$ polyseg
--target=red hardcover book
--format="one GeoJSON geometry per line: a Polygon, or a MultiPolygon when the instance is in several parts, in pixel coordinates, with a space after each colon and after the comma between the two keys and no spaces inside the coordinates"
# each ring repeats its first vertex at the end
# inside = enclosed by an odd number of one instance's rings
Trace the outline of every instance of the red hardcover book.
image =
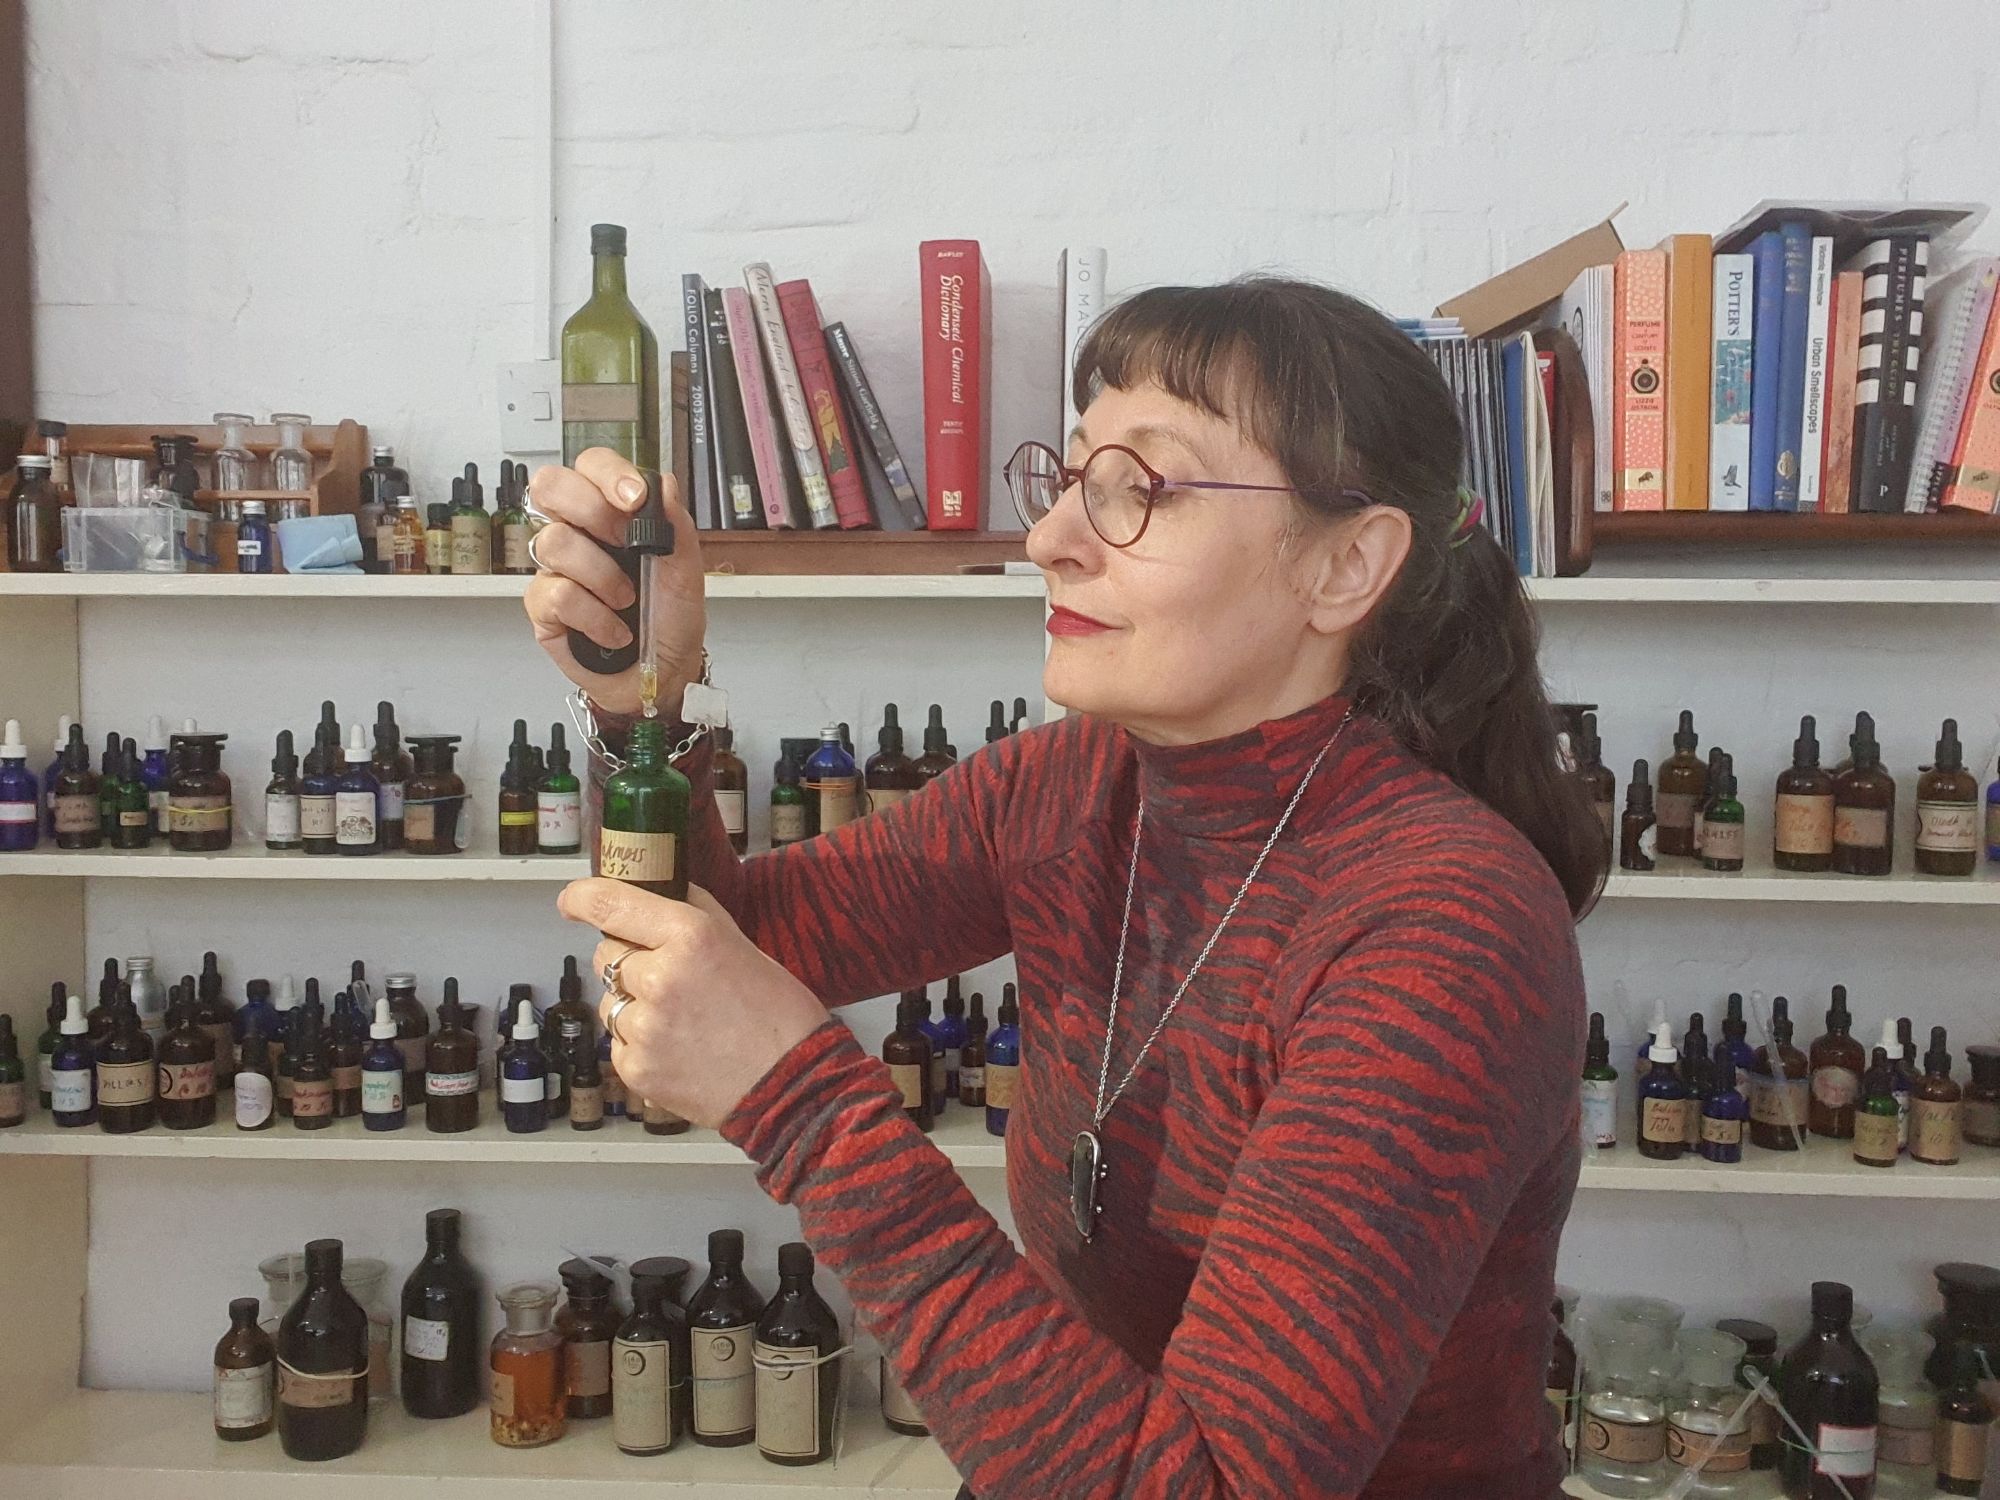
{"type": "Polygon", "coordinates": [[[819,309],[808,280],[797,279],[776,285],[777,295],[788,339],[796,363],[841,529],[861,529],[875,525],[857,461],[853,441],[839,400],[825,346],[819,309]]]}
{"type": "Polygon", "coordinates": [[[988,433],[986,398],[990,352],[990,284],[978,243],[970,240],[922,241],[919,252],[922,289],[925,450],[925,492],[928,526],[930,530],[979,529],[983,513],[988,433]]]}

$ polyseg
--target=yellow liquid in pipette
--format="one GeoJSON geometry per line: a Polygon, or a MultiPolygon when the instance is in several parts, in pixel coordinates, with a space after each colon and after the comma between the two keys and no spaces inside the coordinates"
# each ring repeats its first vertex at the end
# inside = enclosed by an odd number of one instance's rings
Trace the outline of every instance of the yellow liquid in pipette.
{"type": "Polygon", "coordinates": [[[639,664],[639,691],[641,712],[645,718],[657,717],[658,676],[656,665],[649,661],[639,664]]]}

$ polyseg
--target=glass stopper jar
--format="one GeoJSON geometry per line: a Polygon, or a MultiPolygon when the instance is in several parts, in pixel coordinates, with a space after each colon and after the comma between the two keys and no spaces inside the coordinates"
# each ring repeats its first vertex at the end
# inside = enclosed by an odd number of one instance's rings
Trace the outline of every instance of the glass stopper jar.
{"type": "Polygon", "coordinates": [[[496,1294],[506,1325],[491,1342],[489,1360],[492,1384],[489,1430],[495,1444],[515,1448],[533,1448],[555,1442],[565,1434],[567,1421],[563,1368],[563,1336],[553,1327],[557,1289],[545,1282],[511,1284],[496,1294]]]}
{"type": "Polygon", "coordinates": [[[554,1324],[564,1340],[564,1367],[568,1417],[586,1419],[612,1415],[611,1353],[621,1319],[615,1300],[613,1283],[600,1266],[581,1259],[570,1259],[558,1269],[567,1296],[554,1324]]]}
{"type": "Polygon", "coordinates": [[[1579,1425],[1578,1470],[1600,1493],[1618,1498],[1659,1494],[1668,1480],[1666,1391],[1673,1346],[1657,1325],[1618,1318],[1607,1309],[1592,1316],[1586,1326],[1586,1357],[1579,1425]]]}
{"type": "Polygon", "coordinates": [[[1668,1415],[1667,1458],[1676,1471],[1693,1470],[1684,1494],[1723,1497],[1748,1495],[1752,1439],[1750,1417],[1753,1402],[1736,1383],[1736,1372],[1748,1349],[1743,1340],[1720,1330],[1687,1330],[1677,1337],[1682,1391],[1668,1415]]]}

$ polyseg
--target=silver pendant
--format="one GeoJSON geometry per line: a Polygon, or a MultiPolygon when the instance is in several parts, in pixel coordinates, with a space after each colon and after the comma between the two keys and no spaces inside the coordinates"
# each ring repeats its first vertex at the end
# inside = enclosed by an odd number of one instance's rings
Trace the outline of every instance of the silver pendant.
{"type": "Polygon", "coordinates": [[[1083,1130],[1074,1138],[1070,1160],[1070,1200],[1073,1224],[1084,1242],[1088,1243],[1092,1238],[1096,1221],[1103,1211],[1098,1195],[1100,1185],[1107,1173],[1101,1140],[1092,1130],[1083,1130]]]}

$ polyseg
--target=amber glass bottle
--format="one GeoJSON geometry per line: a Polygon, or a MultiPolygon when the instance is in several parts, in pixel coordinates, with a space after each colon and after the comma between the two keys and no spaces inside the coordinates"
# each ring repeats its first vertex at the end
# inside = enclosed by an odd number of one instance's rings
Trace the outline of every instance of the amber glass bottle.
{"type": "Polygon", "coordinates": [[[1934,764],[1920,776],[1916,789],[1918,823],[1914,859],[1918,873],[1942,876],[1969,876],[1977,869],[1980,844],[1979,783],[1965,768],[1956,720],[1945,719],[1936,745],[1934,764]]]}
{"type": "Polygon", "coordinates": [[[1794,744],[1792,765],[1777,778],[1774,833],[1774,867],[1787,872],[1824,872],[1833,868],[1835,805],[1834,777],[1821,766],[1815,719],[1809,715],[1801,719],[1799,734],[1794,744]]]}
{"type": "Polygon", "coordinates": [[[757,1321],[754,1346],[757,1369],[756,1433],[759,1450],[769,1462],[794,1466],[812,1465],[832,1457],[834,1419],[840,1405],[841,1361],[831,1357],[842,1343],[838,1320],[813,1285],[814,1259],[809,1246],[798,1242],[781,1245],[779,1256],[780,1288],[757,1321]]]}
{"type": "Polygon", "coordinates": [[[454,769],[455,751],[460,735],[407,736],[414,766],[405,784],[403,839],[407,853],[426,855],[444,855],[460,853],[458,833],[466,791],[463,780],[454,769]]]}
{"type": "Polygon", "coordinates": [[[99,1128],[106,1133],[137,1133],[154,1125],[157,1112],[157,1067],[153,1044],[141,1025],[126,982],[119,981],[119,999],[112,1012],[110,1033],[97,1049],[96,1076],[99,1128]]]}
{"type": "Polygon", "coordinates": [[[1956,1165],[1960,1155],[1960,1114],[1963,1092],[1951,1076],[1951,1061],[1945,1028],[1935,1025],[1931,1030],[1929,1047],[1924,1056],[1924,1074],[1915,1081],[1910,1095],[1909,1154],[1912,1160],[1938,1166],[1956,1165]]]}
{"type": "Polygon", "coordinates": [[[747,853],[747,795],[748,781],[747,764],[733,751],[733,733],[727,726],[713,728],[709,734],[714,747],[712,763],[712,779],[717,806],[732,849],[740,856],[747,853]]]}
{"type": "Polygon", "coordinates": [[[883,721],[878,737],[878,752],[867,760],[864,776],[867,809],[871,814],[885,811],[927,784],[925,776],[905,750],[903,729],[899,725],[897,705],[885,705],[883,721]]]}
{"type": "Polygon", "coordinates": [[[1654,797],[1647,761],[1635,760],[1631,780],[1627,783],[1626,803],[1621,822],[1618,854],[1620,867],[1630,871],[1650,871],[1656,867],[1653,852],[1656,846],[1654,797]]]}
{"type": "Polygon", "coordinates": [[[449,977],[443,981],[443,999],[439,1007],[439,1028],[429,1041],[424,1081],[427,1129],[434,1133],[460,1133],[477,1128],[480,1110],[479,1069],[479,1041],[467,1024],[459,1002],[457,979],[449,977]]]}
{"type": "Polygon", "coordinates": [[[1864,711],[1857,715],[1856,728],[1851,740],[1852,763],[1835,778],[1835,824],[1833,868],[1842,874],[1880,876],[1892,873],[1896,783],[1882,767],[1873,719],[1864,711]]]}
{"type": "Polygon", "coordinates": [[[1985,1147],[2000,1147],[2000,1047],[1983,1044],[1970,1046],[1965,1049],[1972,1080],[1963,1089],[1960,1120],[1962,1137],[1965,1141],[1985,1147]]]}
{"type": "Polygon", "coordinates": [[[258,1324],[259,1302],[257,1298],[239,1298],[229,1302],[230,1328],[215,1348],[213,1359],[213,1423],[217,1437],[224,1441],[250,1441],[264,1436],[273,1429],[276,1366],[274,1345],[258,1324]]]}
{"type": "Polygon", "coordinates": [[[481,1295],[478,1280],[459,1247],[461,1215],[457,1209],[434,1209],[426,1215],[426,1253],[402,1286],[400,1304],[402,1324],[401,1393],[406,1411],[420,1419],[446,1419],[472,1411],[479,1404],[480,1322],[481,1295]]]}
{"type": "Polygon", "coordinates": [[[194,1129],[214,1124],[216,1113],[215,1040],[199,1025],[192,981],[173,988],[177,998],[167,1011],[168,1030],[158,1049],[157,1112],[159,1123],[169,1129],[194,1129]]]}
{"type": "Polygon", "coordinates": [[[970,1013],[966,1021],[967,1037],[962,1049],[959,1072],[959,1102],[965,1106],[983,1109],[986,1101],[985,1070],[985,1046],[988,1024],[984,1011],[983,993],[974,992],[970,998],[970,1013]]]}
{"type": "Polygon", "coordinates": [[[545,1283],[517,1283],[496,1294],[507,1321],[490,1346],[491,1393],[490,1430],[493,1440],[503,1447],[525,1448],[542,1446],[562,1438],[567,1427],[562,1335],[551,1326],[556,1291],[545,1283]]]}
{"type": "Polygon", "coordinates": [[[923,752],[915,764],[925,784],[951,769],[957,762],[949,744],[940,705],[932,704],[929,708],[923,743],[923,752]]]}
{"type": "Polygon", "coordinates": [[[1851,1019],[1844,985],[1834,985],[1826,1018],[1826,1031],[1814,1041],[1809,1052],[1810,1090],[1808,1105],[1808,1127],[1813,1135],[1837,1139],[1853,1139],[1855,1129],[1855,1110],[1860,1098],[1860,1083],[1867,1060],[1862,1044],[1851,1035],[1851,1019]]]}
{"type": "Polygon", "coordinates": [[[564,1341],[564,1367],[568,1417],[573,1420],[607,1416],[612,1413],[611,1348],[621,1321],[612,1282],[602,1269],[582,1259],[567,1260],[558,1269],[566,1294],[555,1324],[564,1341]]]}
{"type": "Polygon", "coordinates": [[[169,748],[177,753],[177,768],[169,783],[169,843],[176,852],[211,852],[229,848],[233,838],[233,815],[230,778],[220,768],[221,747],[228,735],[216,732],[172,735],[169,748]]]}
{"type": "Polygon", "coordinates": [[[905,1114],[925,1132],[932,1131],[935,1121],[929,1081],[933,1062],[931,1041],[921,1028],[922,991],[904,991],[898,1001],[895,1028],[883,1039],[882,1054],[893,1080],[901,1092],[905,1114]]]}
{"type": "Polygon", "coordinates": [[[1699,742],[1691,711],[1682,709],[1673,742],[1674,753],[1659,768],[1657,801],[1657,848],[1659,854],[1693,858],[1699,853],[1694,842],[1694,819],[1706,796],[1706,768],[1697,753],[1699,742]]]}
{"type": "Polygon", "coordinates": [[[538,777],[533,770],[533,747],[527,736],[527,721],[517,718],[505,768],[501,776],[498,795],[498,852],[503,855],[533,855],[538,851],[539,819],[538,777]]]}
{"type": "Polygon", "coordinates": [[[369,1326],[367,1316],[342,1283],[343,1246],[339,1239],[309,1241],[305,1249],[305,1289],[280,1321],[276,1343],[278,1367],[277,1426],[284,1453],[293,1460],[322,1461],[342,1457],[360,1447],[366,1428],[369,1364],[369,1326]]]}
{"type": "Polygon", "coordinates": [[[1800,1137],[1807,1127],[1809,1059],[1793,1044],[1793,1027],[1785,997],[1779,996],[1772,1001],[1771,1026],[1772,1043],[1758,1049],[1752,1084],[1750,1136],[1752,1144],[1767,1150],[1795,1151],[1801,1148],[1800,1137]]]}
{"type": "Polygon", "coordinates": [[[1612,852],[1616,828],[1616,777],[1602,762],[1602,748],[1596,713],[1586,712],[1581,718],[1582,732],[1572,740],[1573,774],[1583,788],[1602,827],[1607,857],[1612,852]]]}

